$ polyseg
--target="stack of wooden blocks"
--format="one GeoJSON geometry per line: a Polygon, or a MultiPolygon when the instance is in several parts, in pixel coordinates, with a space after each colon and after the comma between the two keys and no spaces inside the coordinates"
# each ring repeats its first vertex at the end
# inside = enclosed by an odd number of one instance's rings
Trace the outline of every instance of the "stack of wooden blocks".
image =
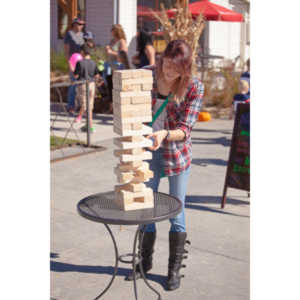
{"type": "Polygon", "coordinates": [[[152,145],[152,141],[143,136],[152,133],[152,128],[142,123],[152,121],[152,115],[151,102],[152,100],[151,93],[153,82],[152,71],[148,70],[123,70],[121,71],[115,71],[113,75],[113,90],[114,132],[122,137],[114,138],[114,143],[119,149],[114,151],[115,156],[119,157],[120,161],[115,170],[119,185],[115,186],[115,201],[119,208],[123,210],[132,210],[150,208],[154,206],[153,195],[152,189],[146,187],[144,183],[153,177],[153,173],[149,168],[149,164],[142,160],[147,160],[152,159],[152,153],[143,149],[152,145]]]}

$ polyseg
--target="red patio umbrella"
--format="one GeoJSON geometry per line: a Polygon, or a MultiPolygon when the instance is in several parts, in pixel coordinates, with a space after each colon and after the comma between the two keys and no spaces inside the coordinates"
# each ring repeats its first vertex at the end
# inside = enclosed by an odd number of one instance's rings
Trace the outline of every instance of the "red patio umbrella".
{"type": "MultiPolygon", "coordinates": [[[[140,17],[146,17],[155,19],[153,12],[153,8],[152,10],[151,8],[146,6],[138,5],[137,10],[137,16],[140,17]]],[[[154,12],[158,13],[160,12],[156,11],[154,12]]]]}
{"type": "MultiPolygon", "coordinates": [[[[189,8],[191,12],[193,17],[197,17],[200,13],[202,13],[206,20],[217,21],[239,22],[243,22],[244,20],[243,15],[239,13],[233,11],[222,6],[213,3],[207,0],[204,0],[200,1],[189,4],[189,8]]],[[[169,17],[171,18],[175,16],[176,15],[176,11],[175,9],[171,9],[167,11],[169,17]]]]}

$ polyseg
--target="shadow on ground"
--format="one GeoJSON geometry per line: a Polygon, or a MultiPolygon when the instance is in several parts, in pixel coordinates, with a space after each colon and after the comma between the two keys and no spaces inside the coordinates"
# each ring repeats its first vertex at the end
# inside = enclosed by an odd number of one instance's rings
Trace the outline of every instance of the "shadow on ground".
{"type": "Polygon", "coordinates": [[[112,125],[113,123],[113,115],[94,115],[93,118],[94,121],[101,121],[101,125],[112,125]]]}
{"type": "Polygon", "coordinates": [[[193,131],[204,132],[217,132],[223,134],[230,134],[230,135],[232,134],[232,130],[217,130],[205,129],[197,128],[193,128],[193,131]]]}
{"type": "Polygon", "coordinates": [[[227,161],[222,159],[193,159],[192,161],[192,165],[193,164],[205,167],[208,165],[214,165],[227,166],[227,161]]]}
{"type": "MultiPolygon", "coordinates": [[[[249,218],[249,215],[242,215],[230,212],[226,209],[226,205],[224,209],[221,209],[221,197],[211,196],[196,196],[190,195],[192,196],[186,196],[185,207],[185,208],[205,211],[227,215],[249,218]],[[217,204],[218,208],[202,205],[203,204],[217,204]]],[[[245,200],[245,201],[238,200],[231,198],[227,198],[226,203],[228,205],[249,205],[250,203],[251,202],[245,200]]]]}
{"type": "Polygon", "coordinates": [[[219,144],[224,146],[225,147],[229,147],[231,144],[231,139],[224,137],[208,139],[210,138],[199,138],[193,137],[192,139],[192,143],[195,144],[219,144]]]}
{"type": "MultiPolygon", "coordinates": [[[[112,276],[114,272],[114,267],[110,266],[96,266],[82,265],[78,265],[60,262],[56,262],[52,260],[50,262],[50,270],[54,272],[77,272],[84,273],[103,274],[107,274],[112,276]]],[[[166,277],[161,275],[153,274],[152,275],[151,273],[146,276],[147,280],[155,282],[159,284],[164,288],[165,288],[165,283],[166,277]]],[[[130,273],[132,269],[128,268],[120,268],[119,266],[116,276],[123,276],[125,280],[125,277],[130,273]]]]}

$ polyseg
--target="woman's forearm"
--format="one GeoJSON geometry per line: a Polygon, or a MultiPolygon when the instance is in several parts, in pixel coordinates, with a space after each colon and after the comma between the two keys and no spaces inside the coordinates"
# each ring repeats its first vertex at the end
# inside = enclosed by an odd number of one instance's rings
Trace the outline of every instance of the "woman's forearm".
{"type": "Polygon", "coordinates": [[[109,54],[114,57],[117,58],[118,58],[118,52],[111,50],[109,54]]]}
{"type": "Polygon", "coordinates": [[[185,136],[185,133],[180,129],[177,129],[173,130],[165,130],[166,132],[166,137],[168,141],[180,141],[184,140],[185,136]]]}

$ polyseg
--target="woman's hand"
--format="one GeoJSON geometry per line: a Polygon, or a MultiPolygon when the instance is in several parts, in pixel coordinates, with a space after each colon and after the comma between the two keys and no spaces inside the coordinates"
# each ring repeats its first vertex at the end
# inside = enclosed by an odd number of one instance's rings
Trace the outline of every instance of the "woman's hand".
{"type": "Polygon", "coordinates": [[[146,137],[152,140],[153,140],[153,146],[149,147],[150,150],[152,150],[156,151],[160,147],[162,142],[166,137],[168,133],[168,131],[164,129],[165,130],[160,130],[153,133],[146,137]]]}
{"type": "Polygon", "coordinates": [[[105,48],[107,54],[111,54],[111,50],[112,51],[110,46],[108,44],[105,48]]]}

